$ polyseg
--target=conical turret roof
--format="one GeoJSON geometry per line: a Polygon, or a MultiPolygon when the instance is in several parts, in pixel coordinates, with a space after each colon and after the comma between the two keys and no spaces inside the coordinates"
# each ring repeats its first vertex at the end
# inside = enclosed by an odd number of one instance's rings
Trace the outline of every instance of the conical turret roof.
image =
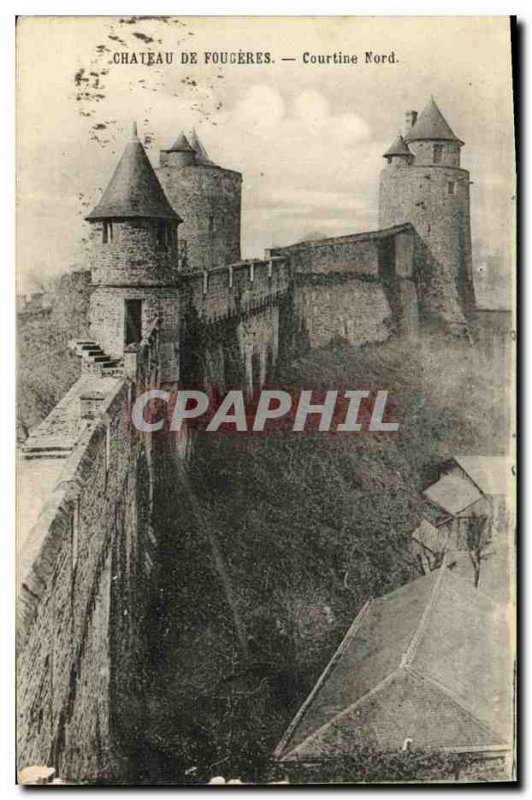
{"type": "Polygon", "coordinates": [[[134,126],[132,138],[128,143],[108,185],[100,201],[94,209],[85,219],[96,220],[114,218],[141,218],[181,220],[169,203],[143,147],[137,135],[136,125],[134,126]]]}
{"type": "Polygon", "coordinates": [[[181,132],[177,138],[172,146],[165,152],[194,152],[194,149],[183,132],[181,132]]]}
{"type": "Polygon", "coordinates": [[[443,116],[432,96],[429,101],[418,117],[416,122],[408,132],[405,137],[405,141],[408,142],[419,140],[450,140],[464,144],[454,133],[443,116]]]}
{"type": "Polygon", "coordinates": [[[190,143],[196,154],[196,161],[198,164],[209,165],[214,165],[198,136],[194,128],[189,138],[190,143]]]}
{"type": "Polygon", "coordinates": [[[401,135],[399,134],[388,149],[383,155],[383,157],[394,156],[411,156],[412,154],[405,141],[401,135]]]}

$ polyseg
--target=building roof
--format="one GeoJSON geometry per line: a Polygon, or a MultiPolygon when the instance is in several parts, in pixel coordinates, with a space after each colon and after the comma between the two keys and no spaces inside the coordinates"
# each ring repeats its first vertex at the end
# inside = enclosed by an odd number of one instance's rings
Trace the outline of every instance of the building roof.
{"type": "Polygon", "coordinates": [[[412,539],[420,544],[434,554],[444,552],[449,542],[449,531],[445,528],[437,528],[427,520],[423,518],[418,526],[412,534],[412,539]]]}
{"type": "Polygon", "coordinates": [[[383,157],[398,156],[411,156],[413,155],[408,147],[408,146],[402,136],[399,134],[388,149],[383,155],[383,157]]]}
{"type": "Polygon", "coordinates": [[[454,133],[443,116],[432,96],[429,101],[418,117],[415,123],[405,136],[406,142],[421,140],[450,140],[464,144],[454,133]]]}
{"type": "Polygon", "coordinates": [[[504,608],[475,588],[472,581],[455,576],[445,565],[378,599],[369,601],[358,616],[318,682],[289,727],[275,753],[281,761],[312,761],[349,754],[361,747],[369,747],[382,752],[400,751],[406,738],[412,739],[411,749],[423,751],[469,751],[508,750],[511,746],[512,677],[510,632],[504,608]]]}
{"type": "Polygon", "coordinates": [[[96,220],[118,218],[145,218],[180,221],[180,217],[172,208],[166,197],[153,168],[138,137],[135,124],[132,137],[128,143],[105,191],[97,206],[85,219],[96,220]]]}
{"type": "Polygon", "coordinates": [[[480,499],[482,495],[478,488],[468,481],[457,475],[451,474],[444,476],[422,493],[426,498],[449,514],[454,515],[458,514],[480,499]]]}
{"type": "Polygon", "coordinates": [[[207,152],[204,147],[195,130],[193,129],[189,138],[190,143],[196,154],[196,163],[203,165],[210,166],[215,166],[214,162],[210,159],[207,152]]]}
{"type": "Polygon", "coordinates": [[[513,461],[507,457],[474,455],[470,456],[455,456],[455,461],[470,478],[482,493],[486,495],[510,495],[513,479],[512,469],[513,461]]]}
{"type": "Polygon", "coordinates": [[[173,144],[166,152],[193,152],[195,149],[191,144],[183,132],[181,132],[173,144]]]}

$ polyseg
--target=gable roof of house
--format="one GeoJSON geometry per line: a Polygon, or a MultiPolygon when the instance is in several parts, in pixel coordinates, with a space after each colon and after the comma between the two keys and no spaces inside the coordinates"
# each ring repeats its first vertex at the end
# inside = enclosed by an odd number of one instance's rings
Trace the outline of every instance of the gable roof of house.
{"type": "Polygon", "coordinates": [[[510,495],[512,484],[512,472],[513,462],[509,457],[474,455],[458,455],[453,458],[461,468],[470,478],[482,493],[488,495],[510,495]]]}
{"type": "Polygon", "coordinates": [[[369,747],[386,752],[400,751],[406,738],[412,739],[412,749],[426,751],[471,751],[506,750],[510,748],[512,679],[508,623],[502,607],[444,566],[364,606],[318,682],[287,730],[276,751],[276,758],[282,761],[310,761],[352,753],[359,747],[369,747]]]}
{"type": "Polygon", "coordinates": [[[437,528],[426,519],[422,518],[420,525],[412,532],[412,539],[420,544],[434,554],[438,554],[445,550],[449,542],[449,531],[445,528],[437,528]]]}
{"type": "Polygon", "coordinates": [[[480,499],[482,495],[478,488],[469,481],[457,475],[451,474],[443,476],[435,483],[426,489],[423,494],[426,498],[449,514],[454,515],[458,514],[480,499]]]}
{"type": "Polygon", "coordinates": [[[135,125],[130,139],[100,201],[94,209],[86,218],[88,220],[142,218],[178,221],[182,220],[171,206],[164,192],[146,153],[138,137],[135,125]]]}

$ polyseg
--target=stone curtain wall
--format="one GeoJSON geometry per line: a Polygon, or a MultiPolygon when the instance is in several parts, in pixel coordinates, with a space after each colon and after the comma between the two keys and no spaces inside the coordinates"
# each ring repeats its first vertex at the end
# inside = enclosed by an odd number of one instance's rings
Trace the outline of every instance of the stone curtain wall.
{"type": "Polygon", "coordinates": [[[348,277],[341,280],[336,276],[326,276],[310,275],[300,275],[297,280],[296,299],[296,312],[300,321],[300,337],[312,347],[323,347],[337,339],[342,339],[354,345],[385,341],[391,336],[392,312],[382,285],[378,280],[365,280],[348,277]]]}
{"type": "Polygon", "coordinates": [[[300,346],[321,347],[337,339],[343,339],[354,345],[385,341],[392,333],[407,334],[414,333],[418,326],[418,302],[415,278],[415,232],[411,225],[405,224],[381,231],[307,242],[272,250],[272,255],[288,257],[294,280],[295,337],[300,346]]]}
{"type": "Polygon", "coordinates": [[[274,257],[263,260],[250,260],[202,273],[183,273],[180,277],[180,284],[184,291],[183,302],[193,307],[199,319],[207,323],[232,316],[251,312],[274,301],[289,290],[291,273],[290,266],[287,259],[274,257]]]}
{"type": "Polygon", "coordinates": [[[258,389],[271,377],[280,349],[279,307],[291,301],[291,271],[286,258],[271,258],[263,261],[255,260],[243,262],[206,273],[190,273],[181,277],[183,290],[181,316],[180,381],[222,391],[234,388],[258,389]]]}
{"type": "Polygon", "coordinates": [[[84,781],[110,780],[128,773],[121,746],[124,734],[131,740],[137,704],[136,680],[143,655],[143,618],[153,561],[154,539],[150,529],[152,491],[151,438],[139,436],[130,423],[130,406],[136,392],[152,386],[159,369],[151,351],[159,352],[157,331],[140,348],[134,359],[139,379],[134,382],[125,377],[100,406],[94,423],[85,428],[62,470],[53,495],[35,525],[42,529],[31,534],[41,540],[40,550],[23,579],[17,603],[17,738],[17,768],[47,763],[69,780],[84,781]]]}

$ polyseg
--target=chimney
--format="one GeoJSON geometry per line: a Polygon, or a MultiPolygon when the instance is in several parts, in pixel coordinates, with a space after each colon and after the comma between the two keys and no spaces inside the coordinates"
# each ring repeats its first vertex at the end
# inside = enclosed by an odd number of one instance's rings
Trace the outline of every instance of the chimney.
{"type": "Polygon", "coordinates": [[[408,133],[415,124],[417,120],[418,112],[414,110],[410,110],[405,113],[404,132],[403,136],[408,134],[408,133]]]}

